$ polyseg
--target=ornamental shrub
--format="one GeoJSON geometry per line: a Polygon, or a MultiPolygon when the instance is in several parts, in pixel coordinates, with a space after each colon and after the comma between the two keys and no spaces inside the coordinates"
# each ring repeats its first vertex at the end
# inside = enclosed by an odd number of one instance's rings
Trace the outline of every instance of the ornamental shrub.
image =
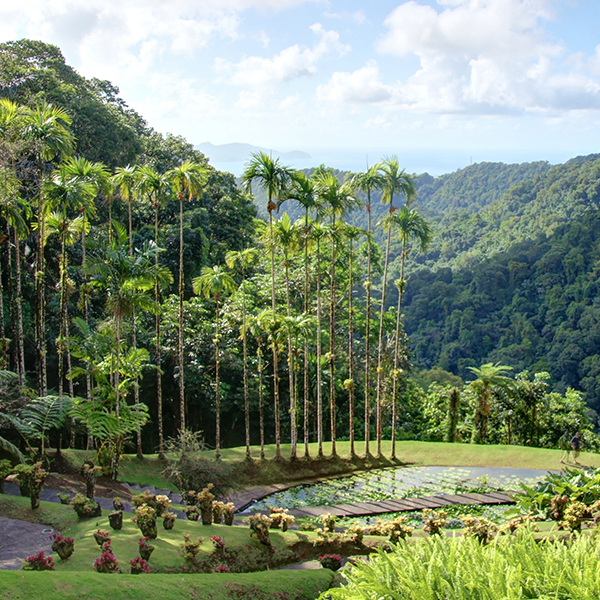
{"type": "Polygon", "coordinates": [[[54,560],[50,556],[46,557],[44,551],[41,551],[37,553],[24,559],[23,564],[23,570],[30,571],[36,571],[55,570],[54,560]]]}
{"type": "Polygon", "coordinates": [[[114,573],[118,572],[118,564],[116,558],[110,549],[105,549],[100,556],[100,557],[95,560],[93,564],[93,567],[96,572],[103,573],[114,573]]]}
{"type": "Polygon", "coordinates": [[[62,560],[68,560],[74,551],[74,539],[69,537],[65,537],[59,534],[54,534],[50,537],[53,539],[52,550],[57,553],[62,560]]]}
{"type": "Polygon", "coordinates": [[[136,557],[129,562],[130,566],[130,574],[150,573],[150,567],[146,560],[140,557],[136,557]]]}
{"type": "Polygon", "coordinates": [[[447,516],[446,512],[440,509],[435,511],[428,509],[423,509],[422,513],[423,517],[423,530],[431,536],[436,535],[441,535],[441,530],[446,524],[447,520],[447,516]]]}
{"type": "Polygon", "coordinates": [[[317,558],[321,564],[323,568],[329,569],[333,571],[337,571],[341,567],[342,559],[340,555],[336,554],[325,554],[317,558]]]}

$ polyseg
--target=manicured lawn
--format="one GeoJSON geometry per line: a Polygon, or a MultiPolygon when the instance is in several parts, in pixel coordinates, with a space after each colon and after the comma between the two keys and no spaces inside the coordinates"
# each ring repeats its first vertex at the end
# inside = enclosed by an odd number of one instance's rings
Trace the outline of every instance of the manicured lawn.
{"type": "MultiPolygon", "coordinates": [[[[561,450],[516,446],[496,445],[450,444],[439,442],[402,441],[397,443],[396,453],[399,464],[422,466],[506,467],[557,470],[563,466],[559,461],[562,454],[561,450]]],[[[349,461],[349,442],[338,442],[338,454],[341,460],[335,461],[328,459],[331,443],[324,443],[325,460],[316,462],[317,444],[310,444],[310,455],[313,459],[307,462],[304,458],[304,446],[299,446],[299,460],[291,465],[288,459],[290,452],[290,445],[282,445],[282,454],[285,460],[282,464],[274,464],[275,445],[265,447],[267,462],[260,462],[260,447],[252,447],[252,455],[258,468],[253,473],[245,469],[245,447],[227,448],[222,450],[222,459],[241,469],[239,480],[245,485],[252,485],[308,479],[349,473],[357,469],[369,468],[370,463],[353,465],[349,461]]],[[[119,481],[176,489],[161,473],[165,465],[154,455],[146,455],[142,460],[133,455],[128,455],[122,460],[119,475],[119,481]]],[[[600,454],[582,452],[579,461],[586,466],[600,467],[600,454]]],[[[390,441],[383,441],[382,446],[384,457],[389,457],[391,448],[390,441]]],[[[359,455],[364,452],[364,443],[358,442],[355,449],[359,455]]],[[[214,452],[206,451],[206,458],[214,458],[214,452]]],[[[65,451],[66,455],[75,451],[65,451]]]]}
{"type": "Polygon", "coordinates": [[[307,571],[285,571],[239,574],[206,574],[200,575],[188,574],[166,575],[160,574],[138,575],[119,575],[101,574],[88,570],[84,572],[22,572],[0,571],[0,593],[3,600],[187,600],[270,600],[277,597],[283,600],[314,600],[320,593],[328,588],[333,580],[334,574],[328,569],[307,571]]]}

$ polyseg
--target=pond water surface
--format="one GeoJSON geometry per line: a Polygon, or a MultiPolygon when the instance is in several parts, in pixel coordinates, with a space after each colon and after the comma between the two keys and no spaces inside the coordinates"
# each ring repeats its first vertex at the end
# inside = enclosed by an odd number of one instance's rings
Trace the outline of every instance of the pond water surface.
{"type": "Polygon", "coordinates": [[[245,512],[264,511],[271,507],[292,508],[307,506],[324,506],[343,503],[353,503],[371,501],[381,501],[408,497],[492,491],[512,491],[520,489],[520,483],[531,485],[543,479],[548,473],[544,470],[492,467],[402,467],[379,469],[314,484],[298,486],[273,494],[251,505],[245,512]]]}

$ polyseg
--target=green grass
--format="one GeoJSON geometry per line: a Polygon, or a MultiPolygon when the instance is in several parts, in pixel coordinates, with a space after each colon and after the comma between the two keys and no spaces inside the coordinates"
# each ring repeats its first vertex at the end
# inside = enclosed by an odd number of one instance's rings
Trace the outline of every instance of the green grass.
{"type": "MultiPolygon", "coordinates": [[[[365,461],[360,459],[353,464],[349,459],[349,442],[337,442],[339,460],[329,458],[331,443],[324,443],[325,460],[316,461],[317,444],[310,444],[310,461],[304,459],[304,446],[299,447],[299,460],[293,463],[289,462],[290,446],[286,444],[281,445],[284,461],[277,463],[272,460],[275,456],[275,445],[265,447],[266,461],[260,462],[260,447],[251,447],[256,468],[249,468],[245,460],[245,447],[227,448],[222,450],[222,460],[234,465],[238,471],[235,478],[244,486],[300,481],[346,474],[358,470],[391,464],[384,458],[390,456],[391,446],[390,441],[383,441],[382,448],[384,459],[380,464],[373,460],[365,461]]],[[[397,443],[397,464],[420,466],[508,467],[549,470],[561,468],[560,459],[563,451],[551,449],[501,445],[450,444],[439,442],[403,441],[397,443]]],[[[159,488],[176,489],[161,473],[165,465],[154,455],[146,455],[142,460],[133,455],[126,455],[121,462],[119,480],[133,484],[153,485],[159,488]]],[[[586,466],[600,467],[600,454],[582,452],[579,461],[586,466]]],[[[356,443],[356,454],[364,453],[364,443],[356,443]]],[[[214,453],[206,451],[206,458],[214,458],[214,453]]],[[[65,451],[66,454],[83,451],[65,451]]],[[[372,452],[377,448],[371,444],[372,452]]]]}
{"type": "Polygon", "coordinates": [[[79,522],[78,517],[70,506],[49,502],[41,502],[40,508],[35,511],[31,510],[30,499],[25,497],[15,496],[9,496],[4,494],[0,494],[0,515],[8,518],[21,520],[29,522],[50,525],[56,530],[63,532],[71,531],[73,529],[77,529],[79,522]]]}
{"type": "MultiPolygon", "coordinates": [[[[149,561],[153,571],[165,573],[180,571],[183,563],[180,551],[180,545],[183,541],[183,533],[187,533],[193,540],[201,536],[204,541],[201,547],[200,559],[208,560],[214,549],[209,537],[215,535],[222,537],[230,554],[230,558],[236,562],[236,570],[257,570],[266,569],[269,564],[290,564],[300,560],[292,548],[297,546],[302,548],[302,553],[314,554],[318,551],[312,552],[312,541],[317,535],[311,532],[289,531],[285,533],[277,530],[271,532],[273,554],[271,555],[265,546],[250,536],[249,526],[233,526],[217,525],[205,526],[198,522],[177,519],[174,530],[164,530],[161,518],[158,523],[158,539],[151,541],[155,549],[149,561]]],[[[114,532],[110,527],[107,516],[82,521],[69,531],[69,535],[75,539],[75,552],[69,560],[63,562],[58,559],[56,565],[58,571],[72,572],[89,570],[92,563],[100,555],[100,550],[93,536],[94,532],[99,529],[110,533],[112,550],[121,568],[128,568],[129,561],[139,555],[138,540],[142,535],[131,519],[132,515],[125,512],[122,529],[114,532]]]]}
{"type": "Polygon", "coordinates": [[[0,572],[0,587],[3,600],[103,600],[110,598],[121,600],[264,600],[276,598],[283,600],[312,600],[331,585],[334,575],[330,570],[296,571],[282,571],[244,574],[164,575],[160,574],[140,575],[118,575],[98,574],[89,569],[85,572],[0,572]]]}

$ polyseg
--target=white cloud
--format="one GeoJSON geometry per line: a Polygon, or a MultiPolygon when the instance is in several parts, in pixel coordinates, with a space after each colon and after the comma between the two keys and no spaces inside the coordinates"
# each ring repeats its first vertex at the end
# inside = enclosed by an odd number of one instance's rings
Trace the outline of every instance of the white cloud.
{"type": "Polygon", "coordinates": [[[336,19],[345,21],[349,21],[354,23],[360,25],[368,21],[365,13],[362,9],[351,13],[346,11],[342,12],[325,12],[324,15],[328,18],[336,19]]]}
{"type": "Polygon", "coordinates": [[[565,46],[549,42],[543,26],[552,17],[553,0],[438,0],[439,10],[411,1],[399,5],[385,20],[387,31],[377,44],[378,52],[402,58],[412,55],[418,57],[421,66],[403,84],[397,83],[396,106],[419,112],[458,113],[463,112],[487,114],[518,112],[528,110],[557,110],[587,108],[597,108],[600,100],[596,75],[600,67],[600,57],[594,58],[586,68],[567,54],[565,46]],[[560,75],[566,70],[570,74],[565,81],[560,75]]]}
{"type": "Polygon", "coordinates": [[[340,42],[338,33],[332,30],[326,31],[319,22],[309,27],[319,39],[312,48],[303,48],[297,44],[286,48],[274,56],[269,58],[254,56],[246,58],[236,64],[220,59],[215,62],[215,67],[219,75],[227,78],[231,84],[243,87],[258,87],[276,84],[311,75],[317,70],[317,63],[327,53],[335,51],[342,55],[348,52],[350,48],[340,42]]]}
{"type": "Polygon", "coordinates": [[[328,83],[317,87],[317,97],[321,102],[337,104],[344,103],[382,103],[390,100],[394,93],[393,87],[383,84],[380,80],[380,73],[376,61],[369,61],[366,66],[351,73],[345,72],[335,72],[328,83]]]}

